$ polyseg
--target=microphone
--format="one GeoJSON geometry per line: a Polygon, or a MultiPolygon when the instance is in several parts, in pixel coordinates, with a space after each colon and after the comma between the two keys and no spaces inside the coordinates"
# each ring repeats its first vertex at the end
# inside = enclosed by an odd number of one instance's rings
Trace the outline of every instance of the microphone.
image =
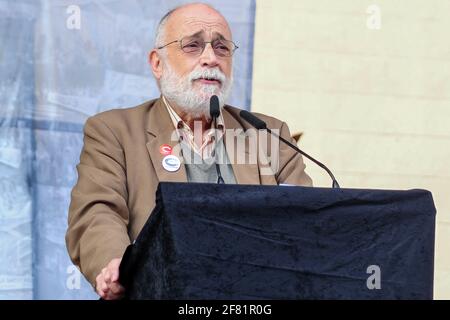
{"type": "Polygon", "coordinates": [[[220,106],[218,97],[216,95],[212,95],[210,99],[210,114],[212,119],[216,119],[220,114],[220,106]]]}
{"type": "Polygon", "coordinates": [[[220,167],[217,161],[216,151],[218,142],[217,139],[217,118],[219,117],[220,113],[220,108],[219,99],[216,95],[212,95],[210,99],[210,114],[213,122],[214,130],[214,139],[215,143],[214,150],[214,157],[216,170],[218,178],[217,183],[220,184],[225,184],[225,182],[221,174],[220,167]]]}
{"type": "Polygon", "coordinates": [[[273,132],[268,128],[266,123],[248,111],[242,110],[239,115],[250,124],[254,127],[259,130],[267,130],[271,134],[286,144],[297,152],[301,154],[319,166],[326,171],[332,180],[332,188],[340,188],[338,183],[330,169],[329,169],[323,164],[306,153],[293,144],[277,134],[273,132]]]}

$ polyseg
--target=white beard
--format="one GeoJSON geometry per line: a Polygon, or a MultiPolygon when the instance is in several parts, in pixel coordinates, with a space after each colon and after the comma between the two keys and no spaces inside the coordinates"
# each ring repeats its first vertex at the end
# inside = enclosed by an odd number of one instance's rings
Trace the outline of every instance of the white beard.
{"type": "Polygon", "coordinates": [[[230,94],[233,81],[233,74],[229,79],[217,68],[210,69],[198,67],[186,76],[182,77],[178,76],[168,63],[163,62],[163,73],[160,82],[160,89],[165,98],[174,103],[185,112],[195,118],[199,118],[203,116],[208,120],[210,117],[210,99],[212,95],[217,95],[219,99],[220,107],[224,106],[230,94]],[[200,78],[210,78],[220,80],[221,86],[210,84],[203,84],[197,83],[195,89],[193,81],[200,78]]]}

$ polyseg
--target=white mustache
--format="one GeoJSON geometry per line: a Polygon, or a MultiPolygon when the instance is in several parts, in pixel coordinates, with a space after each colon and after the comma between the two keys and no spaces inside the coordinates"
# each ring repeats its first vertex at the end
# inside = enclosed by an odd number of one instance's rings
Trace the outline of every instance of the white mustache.
{"type": "Polygon", "coordinates": [[[226,76],[218,69],[214,68],[215,69],[201,69],[192,71],[189,75],[189,81],[192,81],[197,80],[202,78],[221,81],[219,82],[223,84],[226,80],[226,76]]]}

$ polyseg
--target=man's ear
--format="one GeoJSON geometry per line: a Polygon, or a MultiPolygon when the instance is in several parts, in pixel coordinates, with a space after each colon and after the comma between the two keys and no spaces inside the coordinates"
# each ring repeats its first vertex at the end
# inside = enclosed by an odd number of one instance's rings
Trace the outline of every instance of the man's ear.
{"type": "Polygon", "coordinates": [[[149,54],[149,63],[151,67],[152,71],[152,72],[157,80],[160,80],[162,73],[163,69],[162,71],[163,66],[162,65],[162,61],[160,55],[155,48],[149,54]]]}

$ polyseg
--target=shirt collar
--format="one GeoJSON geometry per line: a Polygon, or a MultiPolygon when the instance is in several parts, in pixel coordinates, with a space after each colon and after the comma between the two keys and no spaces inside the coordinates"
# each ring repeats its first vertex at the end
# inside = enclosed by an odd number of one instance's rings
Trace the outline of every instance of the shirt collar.
{"type": "MultiPolygon", "coordinates": [[[[173,109],[170,104],[164,96],[162,96],[162,99],[166,107],[171,118],[173,124],[176,129],[187,129],[191,130],[189,126],[187,124],[173,109]]],[[[221,130],[222,132],[225,128],[224,120],[222,114],[221,112],[217,118],[217,128],[221,130]]]]}

